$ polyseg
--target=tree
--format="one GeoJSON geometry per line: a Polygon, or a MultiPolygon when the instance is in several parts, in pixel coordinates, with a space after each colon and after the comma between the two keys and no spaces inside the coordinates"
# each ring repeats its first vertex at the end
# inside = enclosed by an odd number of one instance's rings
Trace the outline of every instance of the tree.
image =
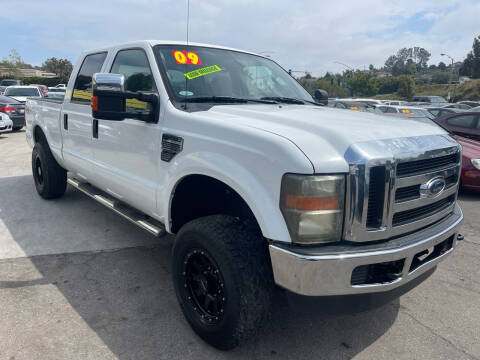
{"type": "Polygon", "coordinates": [[[415,92],[415,84],[413,80],[410,76],[404,75],[398,77],[398,89],[397,91],[398,95],[408,100],[412,98],[415,92]]]}
{"type": "Polygon", "coordinates": [[[396,55],[389,56],[385,62],[385,67],[395,76],[403,74],[411,74],[415,72],[426,68],[431,55],[426,49],[419,47],[414,47],[412,48],[402,48],[398,51],[396,55]],[[413,71],[412,63],[415,67],[415,71],[413,71]]]}
{"type": "Polygon", "coordinates": [[[49,72],[57,74],[58,77],[63,78],[68,78],[70,75],[73,69],[72,63],[67,59],[58,59],[54,57],[47,59],[42,65],[42,69],[49,72]]]}
{"type": "Polygon", "coordinates": [[[439,61],[438,68],[438,69],[442,71],[446,71],[447,67],[445,63],[441,61],[440,63],[439,61]]]}
{"type": "Polygon", "coordinates": [[[374,95],[378,92],[378,88],[374,78],[369,74],[362,74],[357,72],[354,76],[348,79],[347,82],[353,94],[356,95],[370,96],[374,95]]]}

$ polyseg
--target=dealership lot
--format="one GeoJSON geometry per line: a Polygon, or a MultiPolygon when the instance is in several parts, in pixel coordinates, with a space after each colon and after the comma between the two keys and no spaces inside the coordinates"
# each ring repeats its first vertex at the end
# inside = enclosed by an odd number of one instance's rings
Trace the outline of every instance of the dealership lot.
{"type": "MultiPolygon", "coordinates": [[[[462,231],[466,239],[427,281],[399,299],[361,313],[351,314],[336,314],[330,302],[318,300],[316,312],[302,312],[292,298],[278,291],[271,322],[255,340],[231,352],[220,352],[208,346],[195,335],[184,319],[174,295],[170,271],[170,255],[173,237],[156,239],[69,187],[64,198],[49,202],[43,200],[36,194],[30,168],[30,148],[26,145],[24,131],[0,135],[0,315],[0,359],[221,359],[226,358],[277,359],[340,359],[354,357],[360,359],[480,359],[480,194],[462,193],[459,200],[466,217],[462,231]]],[[[381,301],[371,297],[357,301],[381,301]]]]}

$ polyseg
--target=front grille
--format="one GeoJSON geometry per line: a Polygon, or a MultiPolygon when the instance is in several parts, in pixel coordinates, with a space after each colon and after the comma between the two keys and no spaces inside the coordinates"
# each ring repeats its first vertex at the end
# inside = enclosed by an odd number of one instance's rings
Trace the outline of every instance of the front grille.
{"type": "Polygon", "coordinates": [[[395,200],[396,202],[405,201],[413,199],[420,197],[420,185],[412,185],[414,186],[410,186],[397,189],[395,196],[395,200]]]}
{"type": "Polygon", "coordinates": [[[455,196],[452,195],[437,202],[424,206],[396,213],[393,217],[392,225],[397,226],[414,221],[420,220],[426,217],[430,216],[443,210],[450,206],[455,200],[455,196]]]}
{"type": "Polygon", "coordinates": [[[401,177],[414,175],[421,173],[425,173],[430,170],[440,169],[446,167],[450,165],[455,165],[459,161],[457,153],[449,155],[443,156],[427,159],[399,163],[397,166],[397,176],[401,177]]]}
{"type": "Polygon", "coordinates": [[[382,221],[384,198],[385,172],[385,166],[372,167],[370,171],[369,193],[368,204],[367,219],[366,223],[367,227],[371,228],[375,228],[380,226],[382,221]]]}

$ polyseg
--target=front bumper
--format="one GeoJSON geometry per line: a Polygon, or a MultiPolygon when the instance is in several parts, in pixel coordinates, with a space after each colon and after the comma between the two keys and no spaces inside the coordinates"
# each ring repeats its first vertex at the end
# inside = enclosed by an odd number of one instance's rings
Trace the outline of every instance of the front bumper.
{"type": "Polygon", "coordinates": [[[405,236],[374,244],[332,245],[314,248],[310,248],[274,243],[269,246],[275,282],[279,285],[295,293],[310,296],[345,295],[388,291],[405,284],[434,267],[454,250],[456,245],[459,226],[463,219],[463,213],[457,204],[453,213],[433,225],[405,236]],[[392,272],[387,275],[382,274],[382,269],[392,272]],[[358,281],[365,277],[364,283],[358,281]]]}
{"type": "Polygon", "coordinates": [[[12,131],[13,124],[11,120],[7,119],[2,119],[4,120],[0,120],[0,133],[8,132],[12,131]]]}
{"type": "Polygon", "coordinates": [[[10,120],[11,119],[13,123],[13,127],[18,128],[23,127],[25,123],[25,117],[21,115],[19,116],[10,116],[10,120]]]}

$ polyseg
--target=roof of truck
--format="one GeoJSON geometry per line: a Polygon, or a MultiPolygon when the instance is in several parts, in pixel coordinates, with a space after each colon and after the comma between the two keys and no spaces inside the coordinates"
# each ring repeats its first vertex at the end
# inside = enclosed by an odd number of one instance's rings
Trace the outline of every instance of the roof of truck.
{"type": "Polygon", "coordinates": [[[89,53],[102,51],[106,51],[112,48],[120,46],[125,46],[129,47],[138,46],[142,44],[147,44],[151,46],[160,45],[185,45],[207,47],[221,49],[230,50],[245,53],[252,54],[264,57],[264,56],[252,52],[234,48],[216,45],[210,44],[191,42],[182,41],[162,40],[139,40],[135,41],[127,42],[123,43],[113,44],[109,46],[87,50],[83,53],[89,53]]]}

